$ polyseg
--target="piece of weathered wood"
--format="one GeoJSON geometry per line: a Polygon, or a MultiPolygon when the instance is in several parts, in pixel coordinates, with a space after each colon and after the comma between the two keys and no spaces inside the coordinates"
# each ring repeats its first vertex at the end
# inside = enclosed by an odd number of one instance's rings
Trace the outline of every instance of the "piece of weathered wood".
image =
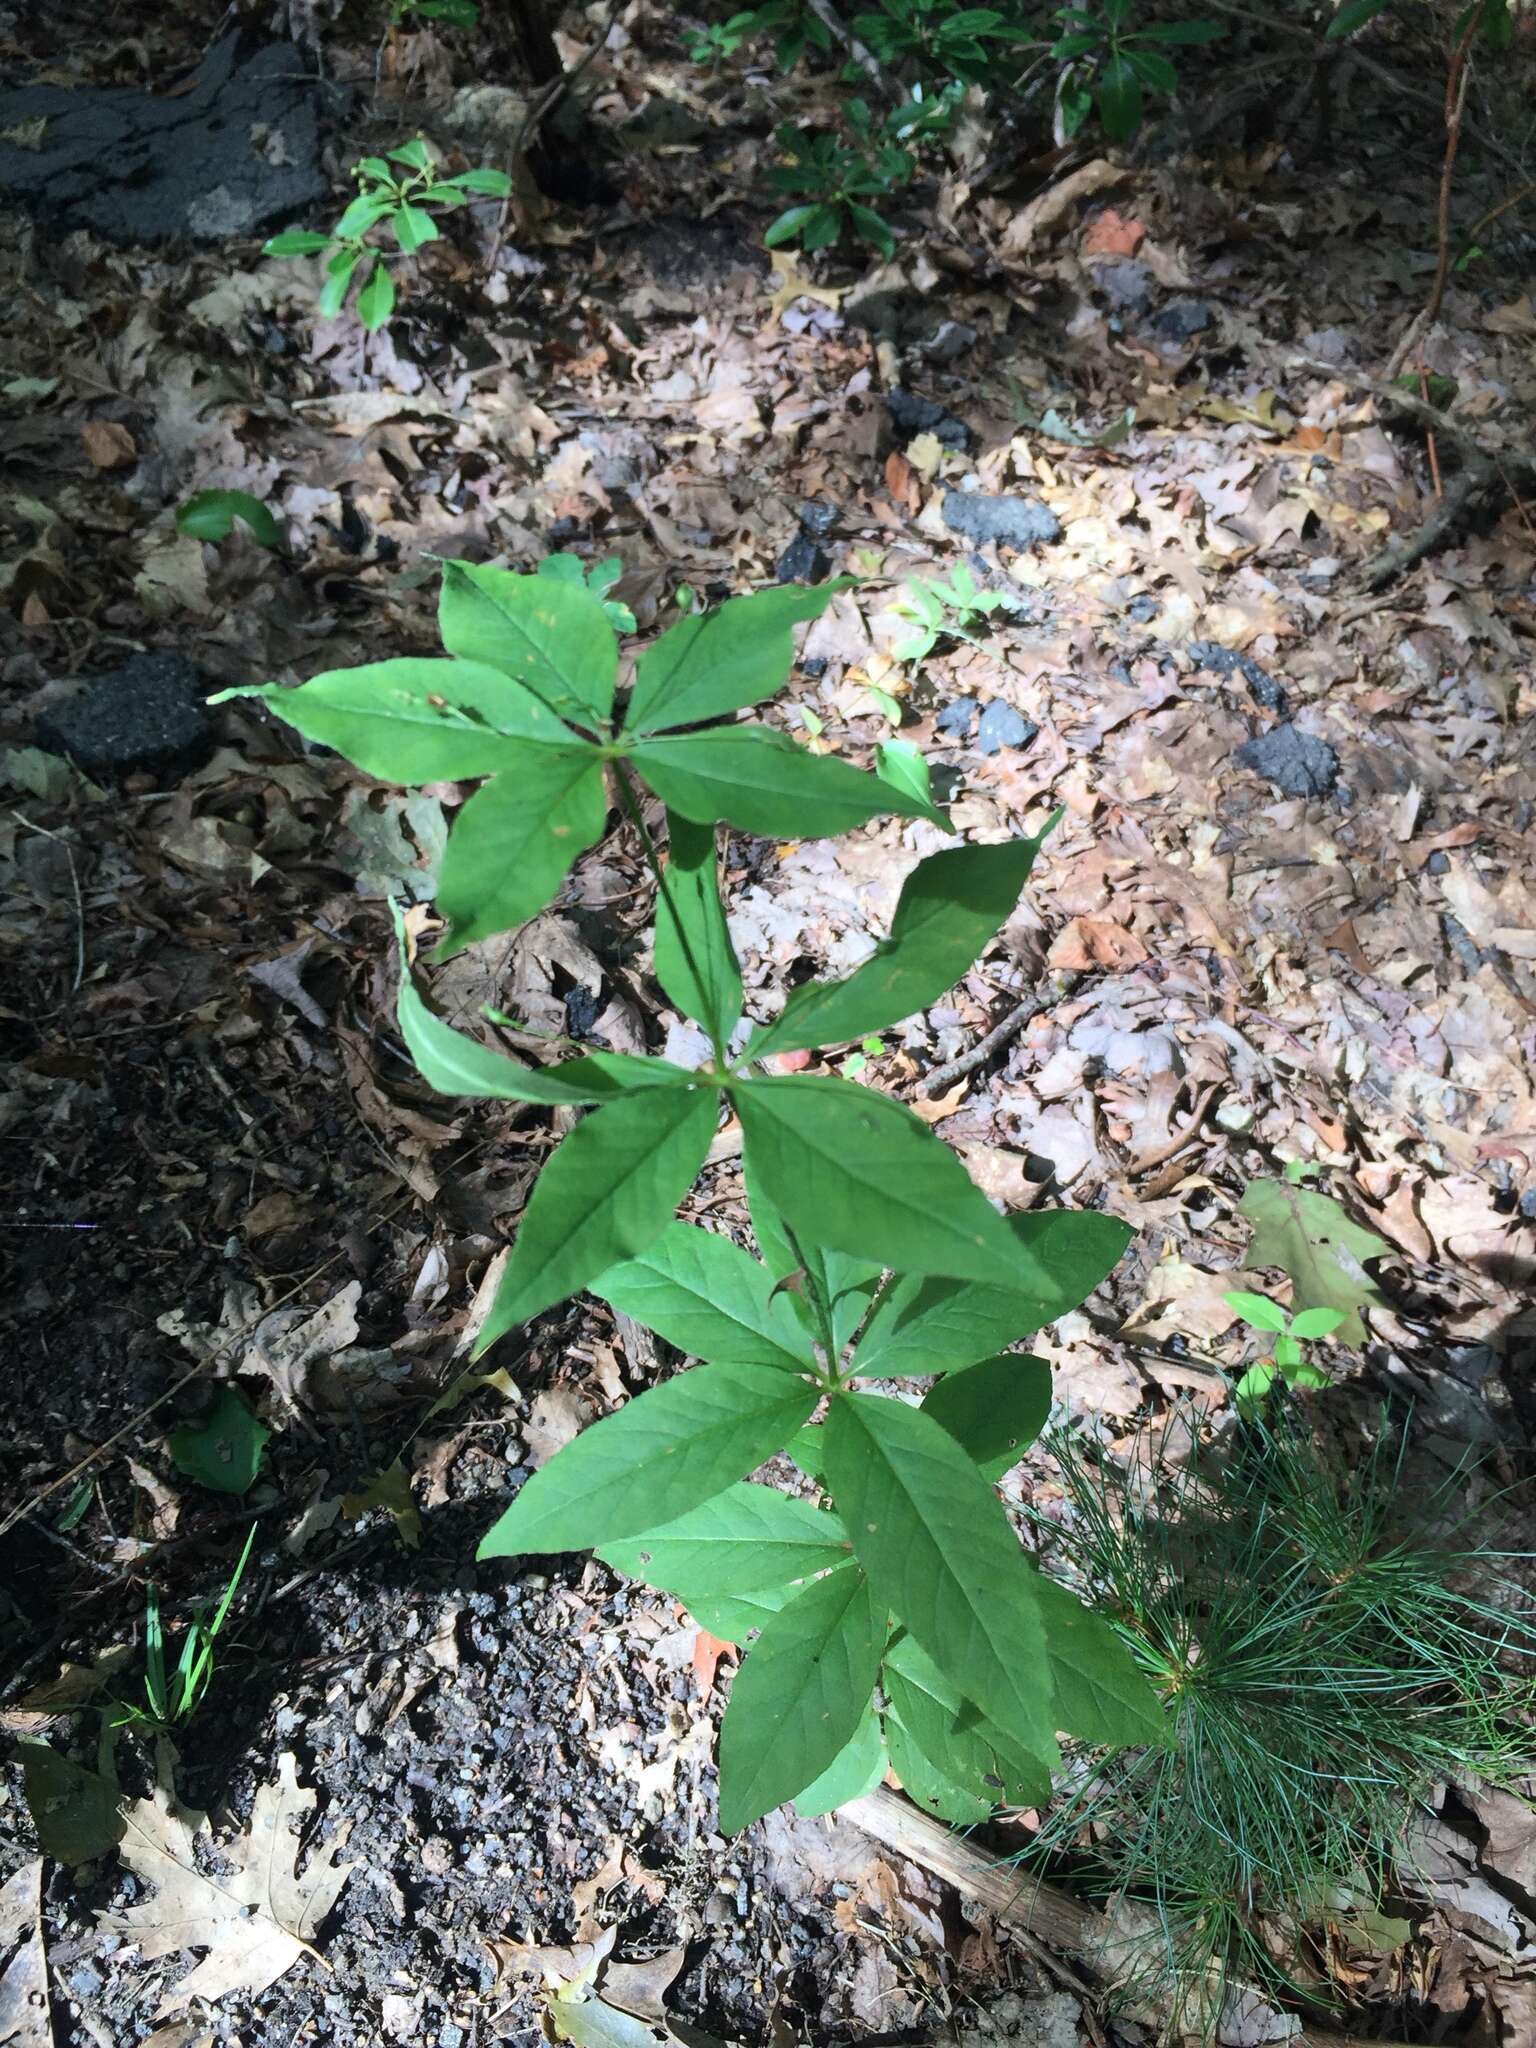
{"type": "MultiPolygon", "coordinates": [[[[837,1818],[851,1822],[888,1850],[917,1863],[992,1913],[1050,1947],[1065,1950],[1100,1968],[1126,1938],[1103,1913],[1067,1894],[1000,1861],[891,1790],[883,1787],[840,1808],[837,1818]]],[[[1365,2044],[1309,2026],[1282,2048],[1365,2048],[1365,2044]]],[[[1371,2048],[1408,2048],[1408,2044],[1388,2041],[1371,2044],[1371,2048]]]]}

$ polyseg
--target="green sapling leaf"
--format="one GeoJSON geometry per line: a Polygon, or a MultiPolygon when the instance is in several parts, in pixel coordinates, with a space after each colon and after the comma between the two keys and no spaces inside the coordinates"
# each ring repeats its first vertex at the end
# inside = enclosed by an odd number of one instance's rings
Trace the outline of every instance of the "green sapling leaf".
{"type": "Polygon", "coordinates": [[[1297,1309],[1328,1307],[1342,1312],[1336,1336],[1341,1344],[1361,1346],[1368,1334],[1359,1311],[1364,1306],[1384,1306],[1384,1298],[1361,1262],[1388,1255],[1392,1248],[1381,1238],[1354,1223],[1335,1200],[1288,1177],[1285,1181],[1257,1180],[1249,1184],[1238,1207],[1255,1228],[1246,1263],[1253,1267],[1275,1266],[1290,1275],[1297,1309]]]}
{"type": "Polygon", "coordinates": [[[601,836],[608,814],[603,757],[592,747],[525,746],[508,768],[476,793],[458,811],[440,864],[436,902],[449,927],[437,953],[442,960],[469,944],[530,920],[552,900],[575,859],[601,836]]]}
{"type": "Polygon", "coordinates": [[[1030,1570],[999,1500],[964,1451],[934,1419],[894,1399],[858,1393],[837,1398],[825,1424],[827,1482],[873,1590],[957,1686],[1024,1751],[1053,1766],[1059,1759],[1055,1738],[1054,1705],[1036,1575],[1030,1570]]]}
{"type": "Polygon", "coordinates": [[[206,1420],[200,1425],[185,1425],[168,1433],[167,1450],[177,1469],[210,1490],[237,1495],[247,1492],[258,1475],[266,1443],[272,1434],[233,1388],[225,1384],[217,1394],[206,1420]]]}
{"type": "Polygon", "coordinates": [[[743,980],[732,945],[719,892],[715,828],[668,814],[668,857],[657,894],[654,951],[657,980],[680,1012],[702,1024],[719,1052],[724,1053],[741,1014],[743,980]]]}
{"type": "Polygon", "coordinates": [[[734,1678],[720,1734],[719,1824],[723,1833],[732,1835],[814,1783],[854,1738],[869,1709],[887,1628],[863,1572],[851,1562],[809,1585],[764,1624],[760,1638],[734,1678]]]}
{"type": "Polygon", "coordinates": [[[282,547],[281,531],[270,510],[250,494],[236,490],[205,490],[190,497],[177,508],[175,518],[177,530],[185,535],[217,544],[227,538],[236,520],[242,522],[260,545],[276,551],[282,547]]]}
{"type": "Polygon", "coordinates": [[[590,1291],[688,1356],[763,1365],[799,1374],[815,1364],[811,1349],[786,1293],[775,1291],[771,1272],[722,1235],[691,1225],[670,1223],[641,1254],[596,1276],[590,1291]]]}
{"type": "Polygon", "coordinates": [[[737,1483],[673,1520],[638,1535],[598,1546],[597,1555],[612,1568],[673,1595],[694,1611],[694,1603],[790,1586],[850,1561],[852,1553],[844,1527],[835,1515],[764,1484],[737,1483]]]}
{"type": "Polygon", "coordinates": [[[1233,1290],[1223,1294],[1224,1303],[1248,1326],[1265,1332],[1284,1332],[1288,1320],[1285,1310],[1267,1297],[1240,1290],[1233,1290]]]}
{"type": "Polygon", "coordinates": [[[790,840],[837,835],[883,812],[925,817],[942,825],[947,821],[931,804],[833,757],[814,755],[784,734],[759,726],[737,725],[638,741],[628,750],[635,766],[669,809],[700,824],[724,822],[763,838],[790,840]]]}
{"type": "Polygon", "coordinates": [[[640,735],[720,717],[764,700],[784,686],[793,658],[792,625],[819,617],[836,593],[854,587],[854,578],[842,577],[814,586],[785,585],[734,598],[710,612],[690,612],[644,649],[636,665],[636,679],[623,724],[627,733],[640,735]]]}
{"type": "Polygon", "coordinates": [[[818,1395],[813,1387],[766,1368],[720,1364],[700,1366],[652,1388],[581,1433],[527,1481],[478,1546],[477,1559],[557,1552],[613,1542],[676,1516],[739,1481],[782,1446],[812,1411],[818,1395]]]}
{"type": "Polygon", "coordinates": [[[618,656],[617,642],[600,599],[584,587],[545,576],[519,574],[494,565],[445,562],[439,604],[439,626],[444,647],[451,655],[502,670],[561,717],[586,726],[604,726],[612,706],[618,656]]]}
{"type": "Polygon", "coordinates": [[[921,1410],[940,1423],[973,1460],[985,1477],[995,1481],[1017,1464],[1048,1419],[1051,1400],[1050,1368],[1043,1360],[1024,1354],[1003,1353],[942,1377],[921,1402],[921,1410]]]}
{"type": "Polygon", "coordinates": [[[879,1717],[871,1706],[863,1716],[852,1739],[818,1778],[793,1798],[794,1812],[805,1820],[830,1813],[873,1790],[883,1781],[888,1763],[879,1717]]]}
{"type": "Polygon", "coordinates": [[[877,945],[873,956],[841,982],[811,982],[792,992],[779,1018],[755,1032],[743,1055],[754,1060],[782,1050],[833,1046],[900,1022],[935,1003],[956,984],[1011,914],[1054,817],[1039,836],[990,845],[964,845],[942,851],[920,862],[903,884],[889,935],[877,945]]]}
{"type": "MultiPolygon", "coordinates": [[[[582,1288],[616,1262],[642,1252],[669,1223],[702,1164],[718,1120],[718,1093],[692,1076],[691,1085],[677,1088],[648,1088],[626,1094],[585,1116],[555,1151],[535,1183],[520,1222],[511,1255],[473,1353],[477,1360],[504,1333],[582,1288]]],[[[658,1509],[653,1521],[671,1512],[658,1509]]]]}

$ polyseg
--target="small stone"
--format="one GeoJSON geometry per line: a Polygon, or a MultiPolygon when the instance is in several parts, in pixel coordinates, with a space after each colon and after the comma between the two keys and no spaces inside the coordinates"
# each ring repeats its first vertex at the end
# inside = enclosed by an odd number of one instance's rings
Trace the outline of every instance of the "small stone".
{"type": "Polygon", "coordinates": [[[1090,268],[1098,288],[1117,310],[1135,315],[1144,314],[1150,305],[1153,286],[1152,275],[1145,265],[1130,258],[1122,257],[1092,264],[1090,268]]]}
{"type": "Polygon", "coordinates": [[[1270,781],[1286,796],[1307,798],[1325,796],[1334,786],[1339,776],[1339,759],[1332,746],[1286,721],[1237,749],[1235,759],[1270,781]]]}
{"type": "Polygon", "coordinates": [[[1174,300],[1155,317],[1152,324],[1155,331],[1169,341],[1183,343],[1204,332],[1214,324],[1214,314],[1205,302],[1186,298],[1174,300]]]}
{"type": "Polygon", "coordinates": [[[815,540],[823,540],[828,536],[839,515],[839,507],[830,501],[805,501],[797,508],[797,516],[802,532],[815,540]]]}
{"type": "Polygon", "coordinates": [[[962,451],[968,447],[970,440],[969,429],[937,402],[896,387],[886,394],[887,411],[897,432],[907,439],[923,433],[931,433],[943,447],[962,451]]]}
{"type": "Polygon", "coordinates": [[[922,354],[931,360],[948,362],[953,361],[970,350],[978,339],[978,329],[966,323],[945,318],[940,324],[932,336],[920,345],[922,354]]]}
{"type": "Polygon", "coordinates": [[[1249,656],[1210,641],[1199,640],[1189,643],[1188,654],[1198,665],[1225,678],[1240,674],[1246,682],[1251,698],[1262,709],[1282,714],[1286,706],[1286,696],[1283,686],[1249,656]]]}
{"type": "Polygon", "coordinates": [[[1440,876],[1449,871],[1451,865],[1448,856],[1444,851],[1436,850],[1429,855],[1426,864],[1426,872],[1432,876],[1440,876]]]}
{"type": "Polygon", "coordinates": [[[77,695],[46,710],[37,719],[37,742],[50,751],[67,755],[88,773],[120,773],[136,767],[173,768],[194,766],[211,748],[211,729],[203,703],[202,676],[192,663],[180,655],[153,653],[134,656],[115,671],[87,679],[77,695]]]}
{"type": "Polygon", "coordinates": [[[935,724],[937,732],[960,744],[968,744],[978,710],[977,699],[963,696],[947,704],[937,714],[935,724]]]}
{"type": "Polygon", "coordinates": [[[1127,615],[1134,623],[1145,624],[1156,616],[1161,607],[1158,599],[1148,594],[1142,594],[1132,599],[1126,608],[1127,615]]]}
{"type": "Polygon", "coordinates": [[[995,543],[1020,551],[1041,543],[1053,543],[1061,538],[1063,528],[1054,514],[1041,503],[1016,496],[994,496],[951,489],[945,493],[943,518],[949,529],[978,544],[995,543]]]}
{"type": "Polygon", "coordinates": [[[781,584],[812,583],[824,580],[830,569],[829,557],[814,539],[802,531],[786,547],[776,562],[776,579],[781,584]]]}
{"type": "Polygon", "coordinates": [[[1040,730],[1037,724],[1025,718],[1012,707],[999,700],[994,700],[982,711],[976,737],[976,749],[985,756],[995,755],[1005,747],[1020,748],[1028,745],[1040,730]]]}

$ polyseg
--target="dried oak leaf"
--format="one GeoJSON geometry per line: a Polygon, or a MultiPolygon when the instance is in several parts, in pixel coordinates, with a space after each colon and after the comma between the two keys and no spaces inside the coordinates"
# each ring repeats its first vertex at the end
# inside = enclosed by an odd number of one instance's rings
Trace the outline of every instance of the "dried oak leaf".
{"type": "Polygon", "coordinates": [[[218,1850],[228,1874],[206,1875],[196,1865],[195,1844],[208,1825],[205,1815],[173,1807],[163,1793],[125,1807],[121,1855],[135,1875],[156,1887],[153,1897],[120,1913],[99,1916],[102,1929],[136,1945],[146,1961],[196,1947],[208,1952],[193,1970],[163,1996],[155,2017],[181,2009],[196,1996],[213,2001],[237,1991],[260,1994],[312,1948],[312,1939],[357,1864],[337,1861],[345,1834],[312,1853],[302,1876],[298,1870],[297,1825],[316,1807],[315,1792],[297,1783],[295,1756],[287,1751],[279,1756],[277,1782],[258,1789],[247,1831],[218,1850]]]}

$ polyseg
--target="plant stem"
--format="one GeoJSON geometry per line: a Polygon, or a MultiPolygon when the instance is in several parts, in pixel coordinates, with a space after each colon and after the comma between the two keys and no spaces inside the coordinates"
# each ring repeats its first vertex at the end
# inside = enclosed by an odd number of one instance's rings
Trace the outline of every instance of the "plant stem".
{"type": "MultiPolygon", "coordinates": [[[[654,841],[644,820],[639,800],[629,778],[622,758],[615,756],[611,762],[622,806],[637,830],[648,865],[655,880],[659,897],[666,903],[679,944],[697,986],[701,991],[705,986],[705,978],[693,951],[654,841]]],[[[706,1025],[718,1067],[723,1072],[727,1064],[727,1047],[716,1037],[713,1025],[706,1025]]]]}

